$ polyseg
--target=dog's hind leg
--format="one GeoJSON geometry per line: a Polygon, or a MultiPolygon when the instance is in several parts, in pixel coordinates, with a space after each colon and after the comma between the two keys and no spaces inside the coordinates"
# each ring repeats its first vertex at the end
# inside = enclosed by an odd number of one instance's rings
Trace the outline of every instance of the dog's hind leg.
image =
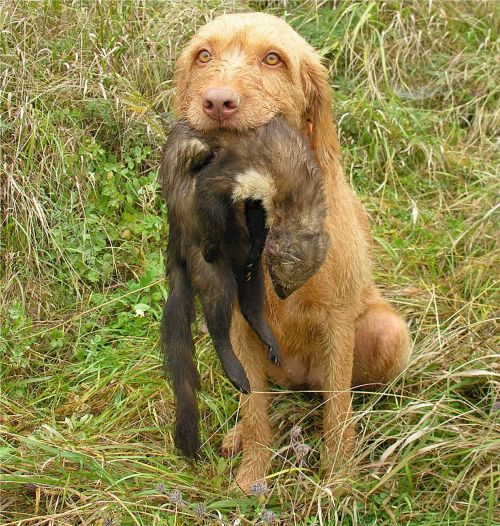
{"type": "Polygon", "coordinates": [[[226,458],[230,458],[240,452],[242,448],[242,424],[243,423],[239,422],[233,426],[224,437],[221,446],[221,455],[226,458]]]}
{"type": "Polygon", "coordinates": [[[365,309],[362,315],[356,320],[356,332],[354,354],[353,377],[352,385],[364,389],[371,389],[391,381],[407,367],[411,349],[410,339],[407,324],[380,295],[373,285],[365,296],[365,309]]]}

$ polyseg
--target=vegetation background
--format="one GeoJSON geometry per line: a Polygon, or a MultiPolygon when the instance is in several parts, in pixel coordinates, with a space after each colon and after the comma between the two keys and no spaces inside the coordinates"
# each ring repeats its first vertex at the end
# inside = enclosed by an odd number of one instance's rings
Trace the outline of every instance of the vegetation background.
{"type": "Polygon", "coordinates": [[[499,494],[498,307],[498,147],[500,78],[499,1],[360,1],[285,2],[3,0],[0,4],[1,391],[2,525],[148,525],[209,523],[258,524],[268,523],[350,525],[499,525],[497,498],[499,494]],[[179,49],[200,25],[223,11],[263,10],[283,17],[319,50],[329,68],[346,174],[372,217],[377,280],[394,304],[407,316],[415,346],[411,364],[404,376],[378,393],[354,393],[359,439],[354,468],[325,487],[319,472],[320,400],[275,389],[272,414],[277,433],[268,490],[246,499],[232,488],[239,458],[224,460],[217,452],[223,435],[238,419],[239,398],[221,372],[208,337],[196,326],[197,359],[202,378],[203,460],[192,466],[173,449],[171,430],[174,408],[170,385],[164,381],[158,347],[158,321],[168,290],[161,256],[167,241],[166,210],[158,196],[156,179],[160,150],[171,124],[172,68],[179,49]],[[290,439],[293,425],[302,428],[298,439],[290,439]]]}

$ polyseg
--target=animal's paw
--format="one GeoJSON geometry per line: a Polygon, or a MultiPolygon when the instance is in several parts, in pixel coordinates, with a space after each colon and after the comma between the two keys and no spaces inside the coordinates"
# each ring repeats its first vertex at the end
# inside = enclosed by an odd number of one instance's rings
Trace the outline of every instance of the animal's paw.
{"type": "Polygon", "coordinates": [[[251,464],[243,458],[243,460],[236,477],[236,482],[242,492],[248,495],[259,495],[265,493],[267,490],[267,485],[265,481],[266,468],[266,464],[261,464],[256,461],[251,464]]]}
{"type": "Polygon", "coordinates": [[[224,437],[221,446],[221,455],[226,458],[230,458],[238,453],[242,450],[242,445],[243,441],[242,436],[242,424],[238,423],[232,428],[229,431],[224,437]]]}
{"type": "Polygon", "coordinates": [[[247,262],[244,266],[243,272],[244,274],[244,278],[246,282],[250,282],[252,280],[254,273],[255,267],[253,262],[247,262]]]}
{"type": "Polygon", "coordinates": [[[279,351],[277,348],[269,347],[268,350],[268,359],[275,365],[280,365],[281,358],[280,355],[279,351]]]}
{"type": "Polygon", "coordinates": [[[222,364],[227,377],[231,382],[241,393],[245,394],[249,394],[251,391],[250,384],[244,369],[239,361],[235,358],[233,364],[222,364]]]}
{"type": "Polygon", "coordinates": [[[182,141],[177,145],[178,150],[177,163],[179,168],[183,169],[185,173],[201,168],[212,156],[212,151],[209,145],[196,138],[192,138],[182,141]]]}
{"type": "Polygon", "coordinates": [[[251,391],[250,384],[244,370],[240,374],[228,376],[229,379],[234,386],[243,394],[249,394],[251,391]]]}
{"type": "Polygon", "coordinates": [[[204,258],[207,263],[212,263],[216,261],[218,254],[219,247],[219,243],[211,242],[204,242],[203,245],[202,249],[202,253],[204,258]]]}

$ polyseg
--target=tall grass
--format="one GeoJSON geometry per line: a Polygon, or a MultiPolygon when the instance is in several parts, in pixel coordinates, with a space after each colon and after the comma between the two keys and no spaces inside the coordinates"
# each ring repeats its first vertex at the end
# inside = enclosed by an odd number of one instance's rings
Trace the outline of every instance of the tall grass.
{"type": "Polygon", "coordinates": [[[498,146],[500,78],[499,4],[493,1],[309,2],[43,1],[4,0],[0,5],[0,138],[1,260],[0,291],[2,512],[3,524],[184,524],[240,521],[246,525],[272,521],[272,510],[282,523],[358,525],[494,525],[500,520],[496,506],[499,486],[498,395],[498,146]],[[170,431],[173,415],[172,392],[163,379],[158,352],[158,321],[167,292],[161,255],[166,243],[166,209],[157,197],[156,171],[161,147],[171,123],[171,67],[180,48],[201,24],[222,12],[259,9],[281,15],[319,50],[329,67],[346,173],[370,214],[374,232],[377,282],[408,319],[414,342],[413,360],[405,375],[379,393],[354,393],[359,440],[354,465],[326,486],[320,475],[320,401],[277,389],[273,391],[274,455],[266,494],[245,499],[235,491],[233,474],[240,459],[224,460],[218,453],[221,437],[239,418],[239,399],[219,370],[208,336],[197,329],[197,358],[202,380],[204,458],[192,466],[174,452],[170,431]],[[312,450],[302,461],[289,432],[296,425],[312,450]]]}

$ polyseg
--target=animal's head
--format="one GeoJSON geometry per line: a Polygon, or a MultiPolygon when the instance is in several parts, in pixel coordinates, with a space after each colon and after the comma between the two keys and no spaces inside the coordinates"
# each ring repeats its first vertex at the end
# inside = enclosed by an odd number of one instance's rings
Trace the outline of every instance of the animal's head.
{"type": "Polygon", "coordinates": [[[326,135],[335,144],[335,131],[331,122],[330,111],[331,99],[326,70],[312,47],[284,21],[271,15],[262,13],[247,13],[220,16],[202,27],[187,45],[177,62],[175,77],[176,98],[175,103],[178,116],[187,119],[194,129],[204,132],[217,129],[225,129],[243,131],[260,126],[270,121],[274,115],[283,114],[291,124],[305,132],[308,128],[308,122],[312,123],[313,146],[317,148],[326,135]]]}
{"type": "Polygon", "coordinates": [[[266,260],[266,266],[269,271],[275,292],[283,300],[298,289],[317,272],[323,263],[328,251],[330,239],[324,225],[325,209],[318,205],[308,216],[307,222],[300,217],[288,219],[281,221],[277,217],[271,228],[266,243],[264,256],[266,260]]]}

